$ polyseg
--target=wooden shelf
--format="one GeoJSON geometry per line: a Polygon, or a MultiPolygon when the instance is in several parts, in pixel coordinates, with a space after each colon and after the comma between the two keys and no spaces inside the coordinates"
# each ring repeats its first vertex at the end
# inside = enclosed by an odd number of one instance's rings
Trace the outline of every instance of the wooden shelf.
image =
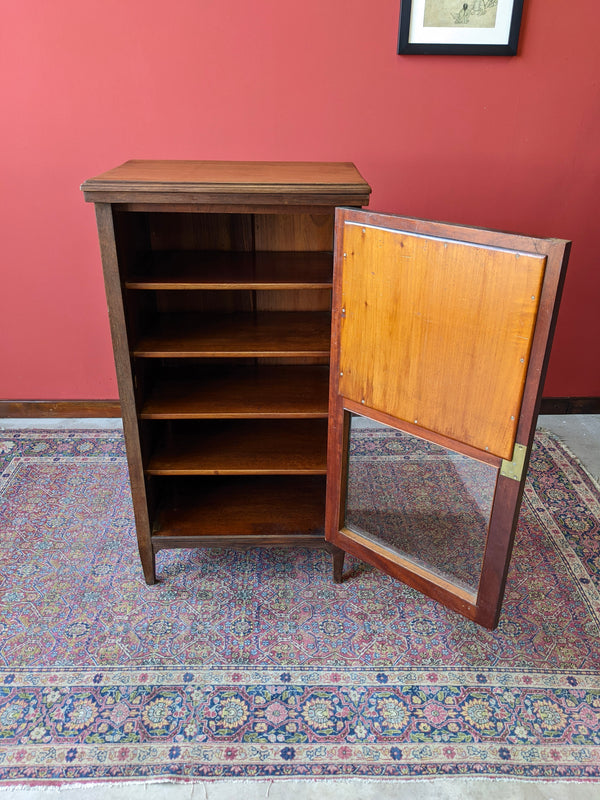
{"type": "Polygon", "coordinates": [[[218,422],[175,425],[160,439],[151,456],[145,470],[147,475],[326,475],[327,460],[326,453],[327,425],[325,420],[288,420],[274,421],[256,420],[252,421],[218,422]]]}
{"type": "Polygon", "coordinates": [[[132,351],[135,356],[149,358],[178,357],[248,357],[329,356],[330,314],[326,312],[258,312],[256,313],[218,314],[203,313],[160,316],[153,331],[141,337],[132,351]]]}
{"type": "Polygon", "coordinates": [[[124,283],[128,289],[141,290],[191,290],[248,289],[253,290],[286,289],[290,290],[332,288],[332,254],[327,252],[255,252],[183,251],[161,251],[147,254],[141,259],[136,274],[124,283]]]}
{"type": "Polygon", "coordinates": [[[328,385],[329,371],[327,366],[262,366],[235,368],[220,367],[203,370],[197,378],[191,379],[173,377],[168,373],[158,379],[141,409],[140,418],[145,419],[260,418],[326,418],[328,413],[328,385]]]}
{"type": "Polygon", "coordinates": [[[223,478],[213,477],[171,481],[165,478],[161,487],[163,498],[156,515],[152,536],[153,548],[196,546],[225,545],[224,539],[231,539],[230,546],[250,545],[254,546],[290,543],[290,537],[297,544],[322,544],[325,507],[325,477],[290,478],[282,477],[256,478],[223,478]]]}

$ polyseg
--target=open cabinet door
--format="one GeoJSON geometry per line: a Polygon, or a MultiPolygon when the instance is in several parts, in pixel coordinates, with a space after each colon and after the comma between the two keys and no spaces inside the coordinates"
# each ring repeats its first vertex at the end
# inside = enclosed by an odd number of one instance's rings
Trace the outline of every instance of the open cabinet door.
{"type": "Polygon", "coordinates": [[[336,218],[326,540],[489,628],[497,626],[567,259],[569,242],[526,237],[350,209],[337,209],[336,218]]]}

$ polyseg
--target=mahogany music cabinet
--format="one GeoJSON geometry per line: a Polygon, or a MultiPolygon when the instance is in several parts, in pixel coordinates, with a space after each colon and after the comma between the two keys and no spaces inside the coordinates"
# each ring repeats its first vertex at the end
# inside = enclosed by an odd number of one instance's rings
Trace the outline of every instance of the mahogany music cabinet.
{"type": "Polygon", "coordinates": [[[334,574],[340,580],[343,555],[324,539],[329,360],[335,206],[367,205],[371,189],[351,163],[279,163],[178,161],[131,161],[83,183],[84,198],[95,204],[140,554],[146,583],[155,583],[155,553],[163,548],[280,546],[295,545],[325,548],[334,554],[334,574]]]}

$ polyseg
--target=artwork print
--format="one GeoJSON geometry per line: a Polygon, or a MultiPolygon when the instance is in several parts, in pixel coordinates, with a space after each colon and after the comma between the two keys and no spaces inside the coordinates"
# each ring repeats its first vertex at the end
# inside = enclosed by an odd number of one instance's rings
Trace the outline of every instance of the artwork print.
{"type": "Polygon", "coordinates": [[[523,4],[523,0],[401,0],[398,54],[483,55],[516,55],[517,51],[523,4]]]}
{"type": "Polygon", "coordinates": [[[497,0],[471,0],[467,2],[460,0],[425,0],[424,7],[424,27],[452,27],[456,26],[474,28],[495,28],[496,22],[497,8],[498,4],[497,0]]]}

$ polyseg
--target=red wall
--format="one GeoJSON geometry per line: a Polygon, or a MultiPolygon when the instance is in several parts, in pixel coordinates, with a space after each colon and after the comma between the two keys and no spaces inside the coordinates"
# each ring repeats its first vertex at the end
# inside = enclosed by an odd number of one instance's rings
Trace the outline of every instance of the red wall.
{"type": "Polygon", "coordinates": [[[596,0],[526,0],[518,58],[396,56],[399,0],[303,0],[302,4],[273,0],[21,0],[3,4],[0,32],[1,150],[0,398],[7,399],[109,399],[117,396],[93,210],[79,192],[80,182],[129,158],[353,160],[374,188],[371,208],[575,241],[545,396],[599,396],[600,274],[596,262],[600,127],[598,38],[600,7],[596,0]]]}

